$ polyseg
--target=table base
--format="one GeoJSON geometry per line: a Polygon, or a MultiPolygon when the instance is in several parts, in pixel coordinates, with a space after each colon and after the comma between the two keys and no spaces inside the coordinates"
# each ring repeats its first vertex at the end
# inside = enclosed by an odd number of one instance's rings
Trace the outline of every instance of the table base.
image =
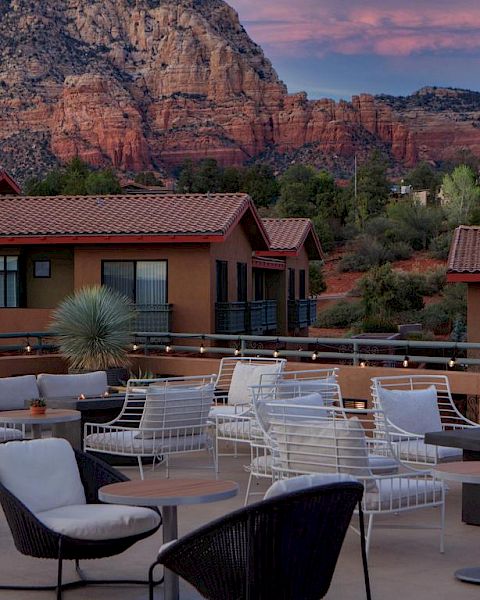
{"type": "MultiPolygon", "coordinates": [[[[480,513],[479,509],[480,503],[480,485],[468,483],[470,484],[462,484],[462,521],[470,525],[480,526],[480,513]]],[[[480,461],[480,452],[475,451],[463,450],[463,461],[480,461]]]]}
{"type": "Polygon", "coordinates": [[[460,569],[455,572],[455,576],[458,580],[463,581],[468,583],[480,585],[480,567],[471,567],[465,568],[460,569]]]}

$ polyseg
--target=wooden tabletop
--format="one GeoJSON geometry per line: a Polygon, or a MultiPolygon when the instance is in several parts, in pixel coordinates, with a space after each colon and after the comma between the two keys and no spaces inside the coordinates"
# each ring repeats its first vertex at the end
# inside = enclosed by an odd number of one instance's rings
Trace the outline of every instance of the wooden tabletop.
{"type": "Polygon", "coordinates": [[[441,479],[457,481],[464,483],[480,484],[480,461],[461,461],[456,462],[451,462],[438,465],[433,469],[436,476],[441,479]]]}
{"type": "Polygon", "coordinates": [[[81,414],[78,410],[56,409],[47,408],[45,414],[36,415],[32,415],[29,409],[22,410],[2,411],[0,413],[0,423],[13,424],[51,424],[81,420],[81,414]]]}
{"type": "Polygon", "coordinates": [[[478,427],[471,427],[460,429],[449,430],[437,432],[429,432],[425,434],[425,443],[435,445],[460,448],[465,450],[474,451],[480,451],[480,426],[478,427]]]}
{"type": "Polygon", "coordinates": [[[236,496],[239,488],[238,483],[228,480],[209,480],[188,478],[190,479],[162,479],[122,482],[101,487],[98,496],[101,501],[116,504],[122,504],[138,506],[170,506],[205,503],[223,500],[236,496]]]}

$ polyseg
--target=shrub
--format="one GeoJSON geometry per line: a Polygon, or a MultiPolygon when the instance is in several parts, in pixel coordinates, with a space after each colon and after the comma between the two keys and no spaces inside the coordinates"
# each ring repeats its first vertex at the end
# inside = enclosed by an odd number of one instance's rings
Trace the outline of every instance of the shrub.
{"type": "Polygon", "coordinates": [[[361,323],[361,330],[365,333],[381,333],[398,332],[398,326],[393,320],[385,318],[373,316],[371,316],[363,319],[361,323]]]}
{"type": "Polygon", "coordinates": [[[440,234],[431,240],[429,247],[430,252],[433,257],[443,260],[447,260],[448,256],[452,238],[452,232],[445,232],[440,234]]]}
{"type": "Polygon", "coordinates": [[[387,261],[405,260],[411,257],[413,253],[411,246],[407,242],[401,241],[397,241],[387,245],[386,248],[387,261]]]}
{"type": "Polygon", "coordinates": [[[310,292],[313,294],[318,294],[326,290],[327,288],[322,267],[320,261],[311,261],[309,268],[309,272],[310,292]]]}
{"type": "Polygon", "coordinates": [[[432,296],[437,294],[443,290],[446,284],[446,267],[439,267],[426,272],[424,276],[425,280],[425,284],[424,295],[428,296],[432,296]]]}
{"type": "Polygon", "coordinates": [[[349,327],[354,323],[360,320],[363,315],[363,310],[360,302],[353,302],[339,301],[338,303],[320,313],[317,318],[316,327],[335,328],[349,327]]]}

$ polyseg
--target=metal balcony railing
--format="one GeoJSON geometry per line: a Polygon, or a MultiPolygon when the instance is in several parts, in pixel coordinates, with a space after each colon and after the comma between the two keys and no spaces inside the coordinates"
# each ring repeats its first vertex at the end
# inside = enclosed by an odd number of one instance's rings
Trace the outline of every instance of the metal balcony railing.
{"type": "Polygon", "coordinates": [[[228,302],[226,303],[216,303],[215,308],[215,329],[216,333],[230,334],[239,333],[245,333],[246,329],[246,320],[247,302],[228,302]]]}
{"type": "Polygon", "coordinates": [[[217,303],[215,307],[216,319],[216,333],[222,334],[247,333],[253,335],[261,335],[267,332],[275,332],[277,325],[277,304],[276,300],[223,303],[217,303]]]}
{"type": "Polygon", "coordinates": [[[264,332],[275,332],[277,328],[277,300],[264,300],[264,322],[263,324],[264,332]]]}
{"type": "Polygon", "coordinates": [[[173,304],[166,304],[146,305],[142,304],[135,307],[137,312],[136,319],[136,330],[145,331],[169,331],[171,328],[171,319],[173,304]]]}
{"type": "Polygon", "coordinates": [[[288,300],[288,327],[290,331],[298,328],[301,329],[308,327],[316,321],[316,299],[303,299],[299,300],[288,300]]]}

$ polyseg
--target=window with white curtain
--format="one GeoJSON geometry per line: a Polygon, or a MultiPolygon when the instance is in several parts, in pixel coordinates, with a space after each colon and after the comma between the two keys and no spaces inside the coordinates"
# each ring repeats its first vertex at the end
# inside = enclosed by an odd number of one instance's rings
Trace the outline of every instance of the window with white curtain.
{"type": "Polygon", "coordinates": [[[18,256],[0,256],[0,307],[4,308],[17,307],[19,306],[19,289],[18,256]]]}
{"type": "Polygon", "coordinates": [[[116,290],[130,298],[137,305],[143,305],[150,306],[168,303],[167,284],[167,261],[164,260],[160,261],[103,261],[102,266],[102,283],[116,290]]]}

